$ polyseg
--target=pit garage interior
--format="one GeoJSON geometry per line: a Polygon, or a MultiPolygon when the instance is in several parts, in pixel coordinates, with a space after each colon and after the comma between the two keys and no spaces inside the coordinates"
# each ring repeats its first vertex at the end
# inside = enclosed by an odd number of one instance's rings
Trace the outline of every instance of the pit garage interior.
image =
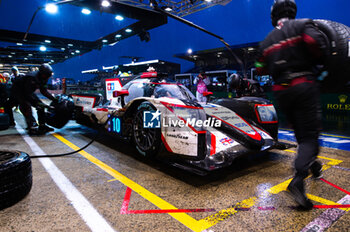
{"type": "MultiPolygon", "coordinates": [[[[64,126],[44,135],[31,135],[27,133],[25,120],[21,112],[13,108],[16,125],[7,128],[4,121],[0,121],[0,127],[7,129],[0,131],[0,195],[11,199],[16,196],[6,196],[8,175],[25,175],[23,186],[14,179],[10,182],[29,191],[16,202],[0,209],[0,231],[160,231],[341,231],[349,231],[350,225],[350,94],[348,86],[341,90],[321,93],[323,128],[319,138],[320,150],[318,158],[323,164],[323,178],[316,180],[309,176],[305,181],[307,197],[315,204],[311,210],[303,210],[287,193],[287,187],[293,177],[293,165],[297,150],[294,133],[276,107],[279,119],[277,131],[280,146],[264,151],[257,151],[235,158],[230,165],[210,171],[166,156],[152,157],[141,155],[139,148],[134,142],[118,138],[98,127],[90,127],[73,118],[64,126]],[[18,155],[17,161],[28,155],[22,169],[7,172],[7,159],[13,153],[18,155]]],[[[215,78],[217,73],[240,73],[252,79],[258,44],[272,28],[270,20],[270,7],[274,1],[230,0],[176,0],[172,1],[166,0],[118,0],[105,1],[91,0],[33,1],[18,0],[14,1],[0,1],[0,73],[11,73],[12,66],[17,66],[20,73],[28,73],[30,69],[49,62],[54,71],[53,79],[66,80],[65,86],[52,83],[51,93],[59,94],[66,90],[66,94],[89,96],[92,90],[95,97],[99,92],[106,98],[112,94],[109,83],[116,80],[122,85],[151,67],[171,74],[170,80],[193,73],[193,77],[203,71],[215,78]],[[46,4],[53,4],[58,12],[52,15],[46,4]],[[230,45],[226,47],[220,42],[220,38],[230,45]]],[[[298,18],[328,19],[350,26],[348,11],[350,5],[348,1],[319,0],[317,4],[298,0],[298,18]]],[[[224,89],[217,92],[217,98],[232,97],[224,89]]],[[[229,138],[220,139],[221,146],[229,145],[234,142],[229,138]]],[[[267,98],[274,104],[273,96],[266,85],[267,98]]],[[[102,113],[109,111],[100,104],[96,111],[102,113]]],[[[37,92],[42,101],[49,105],[50,101],[37,92]]],[[[4,120],[4,111],[0,104],[0,119],[4,120]]],[[[0,199],[0,205],[6,205],[5,199],[0,199]]],[[[33,107],[33,116],[38,115],[33,107]]],[[[350,53],[350,41],[347,48],[350,53]]],[[[213,146],[207,152],[211,154],[213,146]]]]}

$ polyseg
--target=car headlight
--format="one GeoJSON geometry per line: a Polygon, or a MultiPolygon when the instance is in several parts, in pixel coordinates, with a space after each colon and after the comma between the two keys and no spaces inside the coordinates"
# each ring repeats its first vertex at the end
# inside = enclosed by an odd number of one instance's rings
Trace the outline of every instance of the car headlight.
{"type": "Polygon", "coordinates": [[[272,104],[256,104],[255,107],[255,111],[259,122],[262,123],[277,123],[278,121],[276,110],[272,104]]]}

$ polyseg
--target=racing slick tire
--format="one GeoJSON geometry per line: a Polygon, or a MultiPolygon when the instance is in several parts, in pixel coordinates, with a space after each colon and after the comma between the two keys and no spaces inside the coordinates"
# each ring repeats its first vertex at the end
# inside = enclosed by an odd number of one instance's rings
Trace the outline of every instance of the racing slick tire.
{"type": "Polygon", "coordinates": [[[46,116],[47,124],[53,127],[57,128],[61,128],[67,124],[69,120],[73,119],[73,113],[75,109],[74,102],[72,98],[65,95],[60,95],[57,103],[53,103],[53,102],[49,105],[53,107],[53,109],[50,109],[46,116]]]}
{"type": "Polygon", "coordinates": [[[133,130],[132,140],[136,146],[136,148],[140,154],[146,157],[150,158],[155,157],[158,153],[160,148],[161,142],[161,128],[144,128],[143,124],[144,120],[144,111],[156,111],[155,107],[151,103],[147,102],[142,102],[137,108],[135,116],[132,123],[132,132],[133,130]]]}
{"type": "Polygon", "coordinates": [[[322,88],[323,92],[337,92],[346,90],[346,84],[350,82],[350,28],[347,26],[337,22],[326,20],[315,20],[320,30],[325,34],[327,38],[329,43],[329,47],[326,61],[324,69],[328,71],[328,75],[322,82],[322,88]]]}
{"type": "Polygon", "coordinates": [[[31,161],[28,154],[22,152],[16,151],[0,151],[0,210],[11,206],[18,202],[22,199],[30,192],[32,185],[32,170],[31,161]]]}

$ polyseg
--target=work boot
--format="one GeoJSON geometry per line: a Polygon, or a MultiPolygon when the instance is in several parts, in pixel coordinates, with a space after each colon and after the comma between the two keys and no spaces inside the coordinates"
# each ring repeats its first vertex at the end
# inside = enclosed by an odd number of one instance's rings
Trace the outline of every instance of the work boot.
{"type": "Polygon", "coordinates": [[[54,130],[54,129],[46,125],[39,125],[39,131],[42,131],[46,133],[47,132],[55,131],[54,130]]]}
{"type": "Polygon", "coordinates": [[[31,135],[43,135],[47,132],[45,132],[41,130],[40,131],[38,127],[30,127],[28,130],[28,134],[31,135]]]}
{"type": "Polygon", "coordinates": [[[323,177],[322,168],[322,164],[318,161],[316,161],[311,165],[310,169],[313,176],[313,179],[317,179],[316,180],[321,178],[323,177]]]}
{"type": "Polygon", "coordinates": [[[289,193],[298,204],[306,210],[309,210],[313,208],[313,204],[312,203],[307,197],[305,193],[303,178],[299,177],[294,177],[293,179],[287,188],[289,192],[289,193]]]}

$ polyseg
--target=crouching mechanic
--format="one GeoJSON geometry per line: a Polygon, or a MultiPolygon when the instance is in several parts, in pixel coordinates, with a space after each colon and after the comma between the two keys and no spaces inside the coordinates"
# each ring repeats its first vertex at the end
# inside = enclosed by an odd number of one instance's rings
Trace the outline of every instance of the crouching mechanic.
{"type": "MultiPolygon", "coordinates": [[[[11,95],[7,109],[11,109],[13,104],[19,104],[19,107],[26,120],[28,133],[31,134],[45,134],[46,132],[53,131],[54,129],[46,125],[46,119],[45,108],[49,107],[42,102],[34,92],[39,89],[42,95],[43,95],[52,101],[57,102],[57,99],[49,93],[46,86],[48,79],[52,76],[53,72],[52,67],[48,64],[42,64],[39,68],[39,70],[25,75],[17,78],[13,83],[11,91],[11,95]],[[36,108],[39,122],[39,126],[37,126],[36,122],[32,114],[32,106],[36,108]]],[[[10,119],[13,118],[12,110],[7,110],[10,115],[10,119]]]]}
{"type": "Polygon", "coordinates": [[[293,127],[298,145],[297,156],[295,160],[295,175],[291,182],[287,188],[297,203],[306,209],[310,209],[314,206],[305,194],[304,181],[310,170],[315,178],[319,178],[321,174],[322,165],[316,160],[319,150],[318,138],[321,127],[321,111],[318,86],[315,82],[317,76],[313,72],[315,65],[323,63],[326,57],[327,43],[325,38],[316,25],[311,19],[295,19],[297,8],[294,0],[275,0],[271,10],[272,25],[276,28],[268,34],[264,41],[260,43],[260,51],[261,55],[256,64],[257,70],[259,75],[270,74],[274,81],[273,91],[278,104],[293,127]]]}

